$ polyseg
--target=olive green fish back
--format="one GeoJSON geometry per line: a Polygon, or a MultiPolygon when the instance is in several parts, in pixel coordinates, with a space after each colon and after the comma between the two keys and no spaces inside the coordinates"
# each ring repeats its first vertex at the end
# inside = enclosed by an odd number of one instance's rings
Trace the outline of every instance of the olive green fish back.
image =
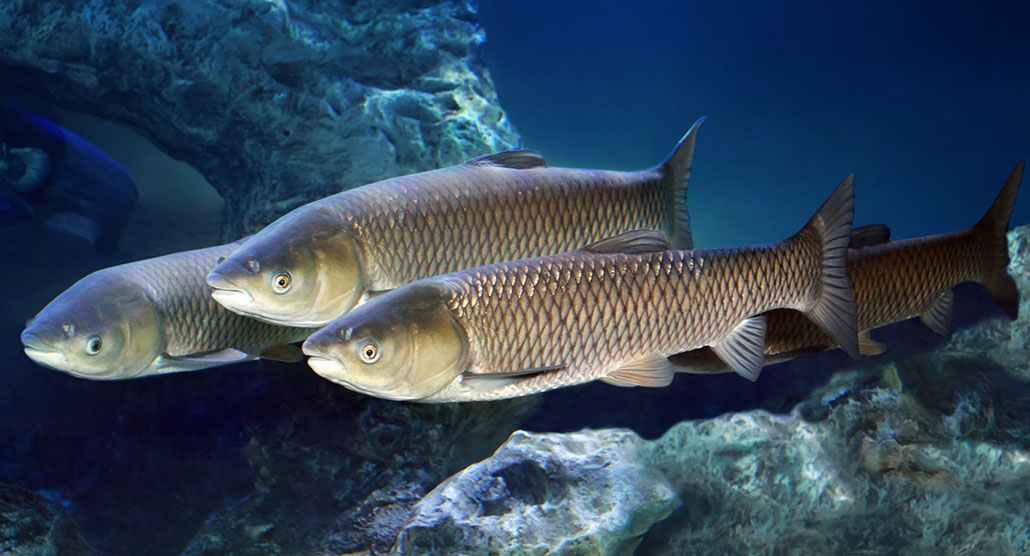
{"type": "Polygon", "coordinates": [[[608,236],[643,228],[672,234],[666,178],[660,168],[632,173],[550,168],[513,169],[474,161],[456,167],[392,179],[348,192],[337,199],[338,209],[359,240],[373,289],[390,289],[418,279],[499,262],[566,252],[608,236]]]}

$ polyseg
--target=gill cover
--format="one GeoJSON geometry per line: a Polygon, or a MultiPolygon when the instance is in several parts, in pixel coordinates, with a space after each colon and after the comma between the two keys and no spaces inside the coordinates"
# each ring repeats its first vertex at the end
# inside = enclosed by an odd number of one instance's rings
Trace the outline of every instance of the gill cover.
{"type": "Polygon", "coordinates": [[[316,372],[329,380],[366,394],[394,400],[418,400],[436,393],[452,382],[469,367],[469,346],[466,332],[446,307],[438,290],[430,286],[413,284],[388,293],[374,299],[335,321],[308,339],[304,345],[304,352],[313,358],[308,362],[316,372]]]}

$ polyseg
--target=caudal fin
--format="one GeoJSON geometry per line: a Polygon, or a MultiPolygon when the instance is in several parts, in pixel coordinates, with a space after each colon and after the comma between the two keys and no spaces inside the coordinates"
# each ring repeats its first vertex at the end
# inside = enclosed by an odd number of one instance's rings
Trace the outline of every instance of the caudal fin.
{"type": "Polygon", "coordinates": [[[1007,270],[1010,261],[1008,247],[1007,233],[1012,210],[1021,184],[1024,167],[1024,162],[1020,161],[1015,166],[994,202],[986,214],[974,228],[982,238],[985,251],[985,265],[982,284],[988,292],[1008,315],[1015,320],[1018,316],[1019,300],[1018,288],[1007,270]]]}
{"type": "Polygon", "coordinates": [[[853,287],[847,272],[847,253],[852,232],[854,201],[854,176],[852,174],[842,182],[837,189],[795,238],[811,242],[810,235],[814,234],[821,245],[822,257],[821,285],[815,290],[813,304],[805,312],[806,316],[833,338],[845,352],[854,357],[860,354],[856,322],[856,308],[853,287]]]}
{"type": "Polygon", "coordinates": [[[692,166],[697,130],[706,118],[702,117],[696,122],[681,139],[673,153],[662,165],[665,176],[667,191],[667,235],[673,248],[681,250],[693,248],[693,240],[689,214],[687,206],[687,192],[692,170],[692,166]]]}

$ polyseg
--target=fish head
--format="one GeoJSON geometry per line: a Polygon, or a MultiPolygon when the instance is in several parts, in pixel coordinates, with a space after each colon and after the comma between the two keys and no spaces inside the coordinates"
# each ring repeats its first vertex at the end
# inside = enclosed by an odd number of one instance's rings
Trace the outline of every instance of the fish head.
{"type": "Polygon", "coordinates": [[[28,322],[20,337],[27,356],[38,364],[82,378],[98,380],[116,380],[137,377],[163,352],[164,338],[160,315],[153,303],[140,288],[108,269],[94,273],[79,281],[48,304],[38,315],[28,322]]]}
{"type": "Polygon", "coordinates": [[[470,357],[468,337],[464,329],[450,312],[439,289],[416,283],[398,289],[376,298],[334,321],[310,337],[303,345],[303,352],[310,357],[309,364],[316,373],[333,382],[362,393],[393,400],[418,400],[440,391],[468,369],[470,357]]]}
{"type": "Polygon", "coordinates": [[[209,273],[206,283],[213,288],[212,295],[217,302],[231,311],[273,324],[306,327],[320,327],[356,306],[367,288],[360,249],[352,234],[340,227],[338,220],[317,207],[309,205],[289,213],[250,238],[209,273]]]}

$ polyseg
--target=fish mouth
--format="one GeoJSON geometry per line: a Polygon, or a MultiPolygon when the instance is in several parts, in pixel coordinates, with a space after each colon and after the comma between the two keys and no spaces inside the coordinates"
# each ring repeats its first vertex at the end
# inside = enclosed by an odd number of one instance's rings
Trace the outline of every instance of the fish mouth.
{"type": "Polygon", "coordinates": [[[213,287],[211,295],[218,303],[233,311],[239,311],[241,307],[245,307],[254,303],[254,299],[248,292],[238,289],[216,288],[213,287]]]}
{"type": "Polygon", "coordinates": [[[346,386],[346,382],[339,378],[339,374],[345,371],[344,366],[334,359],[326,357],[309,355],[308,364],[316,373],[334,382],[340,383],[346,386]]]}
{"type": "Polygon", "coordinates": [[[27,333],[22,333],[21,338],[25,354],[33,361],[39,365],[61,371],[68,369],[68,359],[66,354],[62,351],[47,343],[35,335],[27,333]]]}

